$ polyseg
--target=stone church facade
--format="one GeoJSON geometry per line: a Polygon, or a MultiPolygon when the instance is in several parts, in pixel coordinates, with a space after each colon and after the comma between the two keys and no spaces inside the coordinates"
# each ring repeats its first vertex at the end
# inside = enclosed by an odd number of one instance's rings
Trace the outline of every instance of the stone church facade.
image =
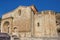
{"type": "Polygon", "coordinates": [[[19,7],[12,11],[7,13],[2,16],[1,27],[1,32],[4,33],[8,33],[10,35],[15,35],[19,37],[58,37],[57,29],[56,20],[56,15],[54,11],[49,11],[51,10],[45,11],[37,12],[36,8],[33,6],[27,6],[29,7],[23,6],[19,6],[19,7]]]}

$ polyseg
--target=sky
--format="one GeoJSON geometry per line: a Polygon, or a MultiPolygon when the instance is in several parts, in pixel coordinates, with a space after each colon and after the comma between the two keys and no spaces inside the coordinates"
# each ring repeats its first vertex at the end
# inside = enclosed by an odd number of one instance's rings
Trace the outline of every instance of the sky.
{"type": "Polygon", "coordinates": [[[2,17],[2,15],[6,13],[15,9],[19,6],[28,6],[35,5],[36,9],[37,7],[38,12],[46,10],[52,10],[56,12],[60,12],[60,0],[0,0],[0,17],[2,17]]]}

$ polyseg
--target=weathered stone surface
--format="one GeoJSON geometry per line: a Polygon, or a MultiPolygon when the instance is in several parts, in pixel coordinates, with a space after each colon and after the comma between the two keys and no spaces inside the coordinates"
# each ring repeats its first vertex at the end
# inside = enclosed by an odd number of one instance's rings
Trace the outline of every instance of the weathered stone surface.
{"type": "Polygon", "coordinates": [[[34,28],[35,26],[35,36],[38,37],[53,37],[57,36],[57,32],[56,28],[57,30],[56,23],[55,13],[50,11],[44,11],[39,14],[35,15],[35,23],[34,21],[35,24],[34,28]],[[39,27],[38,25],[39,22],[39,27]]]}
{"type": "Polygon", "coordinates": [[[43,11],[39,13],[37,11],[36,13],[33,11],[32,11],[31,7],[27,7],[21,6],[19,7],[13,11],[3,15],[2,17],[1,28],[1,32],[5,32],[8,33],[8,30],[9,30],[9,34],[14,35],[12,34],[16,34],[20,37],[57,37],[58,36],[57,33],[56,21],[56,17],[55,12],[51,11],[43,11]],[[10,28],[8,29],[8,27],[9,26],[4,26],[4,24],[7,20],[10,24],[9,25],[10,28]],[[10,19],[10,17],[11,17],[11,18],[10,19]],[[4,29],[5,29],[5,30],[4,31],[4,29]]]}

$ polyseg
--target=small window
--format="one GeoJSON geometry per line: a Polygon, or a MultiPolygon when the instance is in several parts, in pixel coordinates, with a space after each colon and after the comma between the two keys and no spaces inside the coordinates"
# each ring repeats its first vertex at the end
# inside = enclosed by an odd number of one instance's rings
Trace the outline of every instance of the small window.
{"type": "Polygon", "coordinates": [[[57,31],[59,38],[60,36],[60,28],[58,28],[57,31]]]}
{"type": "Polygon", "coordinates": [[[56,23],[58,23],[57,20],[56,23]]]}
{"type": "Polygon", "coordinates": [[[17,29],[15,26],[14,29],[17,29]]]}
{"type": "Polygon", "coordinates": [[[21,10],[18,10],[18,14],[20,17],[21,13],[21,10]]]}
{"type": "Polygon", "coordinates": [[[40,25],[38,22],[37,24],[38,28],[40,25]]]}
{"type": "Polygon", "coordinates": [[[60,23],[60,22],[56,21],[56,24],[59,25],[60,23]]]}

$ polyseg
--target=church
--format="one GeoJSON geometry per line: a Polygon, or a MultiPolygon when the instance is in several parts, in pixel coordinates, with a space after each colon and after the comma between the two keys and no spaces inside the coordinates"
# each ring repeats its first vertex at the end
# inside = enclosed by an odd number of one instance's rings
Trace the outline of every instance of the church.
{"type": "Polygon", "coordinates": [[[50,10],[38,12],[36,8],[34,7],[36,6],[31,5],[33,6],[20,6],[15,9],[14,10],[4,14],[2,17],[1,26],[1,32],[4,33],[8,33],[10,35],[16,35],[18,37],[58,37],[57,27],[56,20],[56,13],[55,12],[50,10]]]}

